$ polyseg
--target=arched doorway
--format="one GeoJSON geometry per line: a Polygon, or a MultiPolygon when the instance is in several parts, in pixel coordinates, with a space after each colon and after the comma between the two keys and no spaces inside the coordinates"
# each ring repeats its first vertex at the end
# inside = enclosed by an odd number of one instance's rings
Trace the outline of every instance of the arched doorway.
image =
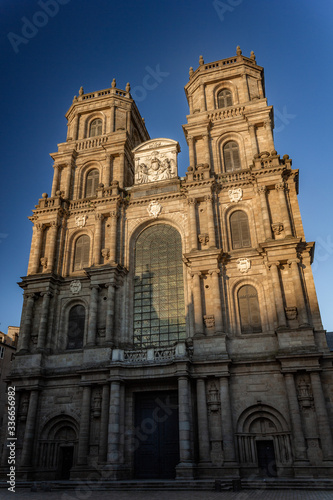
{"type": "Polygon", "coordinates": [[[71,416],[58,416],[50,420],[45,426],[41,434],[41,438],[38,444],[38,467],[42,477],[52,479],[59,479],[63,480],[70,479],[70,472],[76,460],[76,456],[78,439],[78,424],[71,416]]]}
{"type": "Polygon", "coordinates": [[[237,426],[237,440],[239,459],[242,469],[244,475],[256,474],[263,477],[273,477],[279,475],[279,470],[290,467],[292,460],[292,456],[290,438],[290,432],[287,424],[282,414],[275,409],[267,405],[255,405],[245,410],[239,418],[237,426]]]}

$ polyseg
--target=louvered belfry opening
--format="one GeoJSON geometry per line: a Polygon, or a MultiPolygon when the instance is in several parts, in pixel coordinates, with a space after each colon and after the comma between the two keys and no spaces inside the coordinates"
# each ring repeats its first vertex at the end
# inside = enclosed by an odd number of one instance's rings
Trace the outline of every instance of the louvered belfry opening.
{"type": "Polygon", "coordinates": [[[97,135],[102,135],[102,119],[97,119],[93,120],[90,126],[90,137],[99,136],[97,135]]]}
{"type": "Polygon", "coordinates": [[[93,169],[88,173],[86,181],[85,196],[86,197],[90,197],[95,195],[98,187],[99,181],[99,173],[97,169],[93,169]]]}
{"type": "Polygon", "coordinates": [[[225,170],[227,172],[231,172],[236,171],[241,169],[241,166],[239,150],[238,144],[234,141],[229,141],[224,145],[223,150],[223,154],[225,170]]]}
{"type": "Polygon", "coordinates": [[[75,305],[70,309],[68,322],[67,343],[67,350],[77,349],[81,349],[83,346],[84,331],[85,323],[85,308],[81,305],[75,305]]]}
{"type": "Polygon", "coordinates": [[[135,258],[134,305],[134,344],[141,347],[156,346],[167,346],[173,344],[181,339],[185,339],[185,316],[183,270],[181,238],[177,230],[170,226],[162,224],[150,227],[143,231],[137,240],[135,258]]]}
{"type": "Polygon", "coordinates": [[[224,89],[219,92],[217,97],[218,103],[218,108],[222,108],[230,106],[232,106],[232,95],[231,91],[227,89],[224,89]]]}
{"type": "Polygon", "coordinates": [[[90,241],[89,236],[85,235],[81,235],[77,240],[75,245],[74,260],[74,271],[77,271],[89,266],[90,241]]]}
{"type": "Polygon", "coordinates": [[[239,289],[238,294],[238,300],[239,310],[241,325],[241,333],[258,333],[262,331],[260,313],[259,307],[258,296],[256,289],[250,285],[244,285],[239,289]]]}
{"type": "Polygon", "coordinates": [[[248,218],[245,212],[238,210],[233,213],[230,217],[230,224],[232,245],[232,249],[237,249],[251,247],[250,229],[249,228],[248,218]]]}

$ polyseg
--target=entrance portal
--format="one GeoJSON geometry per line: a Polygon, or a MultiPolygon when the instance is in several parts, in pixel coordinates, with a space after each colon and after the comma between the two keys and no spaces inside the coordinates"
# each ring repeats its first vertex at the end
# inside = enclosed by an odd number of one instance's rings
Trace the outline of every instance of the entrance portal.
{"type": "Polygon", "coordinates": [[[260,440],[256,442],[257,447],[258,465],[261,475],[270,477],[274,477],[277,475],[276,466],[274,447],[273,440],[260,440]]]}
{"type": "Polygon", "coordinates": [[[179,441],[178,418],[178,399],[177,392],[156,392],[137,394],[135,400],[135,453],[134,457],[135,477],[139,479],[174,479],[176,474],[175,468],[179,461],[179,441]]]}
{"type": "Polygon", "coordinates": [[[64,480],[69,480],[70,478],[70,471],[73,465],[73,460],[74,446],[60,446],[59,449],[59,479],[64,480]]]}

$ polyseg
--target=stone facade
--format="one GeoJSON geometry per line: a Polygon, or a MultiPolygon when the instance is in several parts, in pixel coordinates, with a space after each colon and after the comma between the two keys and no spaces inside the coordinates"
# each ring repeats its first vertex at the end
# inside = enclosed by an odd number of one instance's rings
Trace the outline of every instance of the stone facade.
{"type": "Polygon", "coordinates": [[[19,476],[23,478],[44,479],[86,477],[90,472],[112,478],[211,478],[261,475],[327,477],[333,473],[333,447],[331,429],[333,418],[332,360],[321,321],[311,269],[315,243],[306,243],[297,200],[298,174],[287,154],[282,159],[275,150],[273,136],[273,108],[266,103],[263,68],[256,64],[255,54],[245,58],[238,46],[236,56],[207,64],[201,56],[197,70],[192,69],[185,90],[190,110],[183,128],[189,148],[189,165],[185,178],[177,175],[178,142],[163,137],[151,140],[127,85],[125,91],[116,88],[115,79],[109,89],[87,94],[81,89],[67,113],[68,137],[51,156],[55,162],[51,197],[44,193],[32,215],[33,233],[28,272],[20,284],[24,293],[19,349],[10,378],[17,391],[17,448],[19,476]]]}

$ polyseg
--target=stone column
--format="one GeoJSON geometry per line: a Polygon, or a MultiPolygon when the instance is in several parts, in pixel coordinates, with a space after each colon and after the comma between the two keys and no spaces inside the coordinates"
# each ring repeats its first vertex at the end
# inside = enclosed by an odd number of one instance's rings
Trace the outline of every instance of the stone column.
{"type": "Polygon", "coordinates": [[[34,439],[36,424],[36,419],[38,404],[38,389],[33,389],[30,393],[28,410],[25,429],[24,434],[22,450],[21,461],[21,466],[27,467],[32,465],[32,453],[33,449],[34,439]]]}
{"type": "Polygon", "coordinates": [[[209,243],[209,247],[216,247],[216,242],[215,223],[214,219],[213,202],[213,197],[214,196],[210,195],[205,196],[205,197],[207,212],[207,223],[208,227],[209,243]]]}
{"type": "Polygon", "coordinates": [[[39,272],[41,253],[42,244],[43,238],[43,233],[44,225],[41,223],[35,223],[34,228],[34,236],[33,240],[34,252],[32,261],[31,266],[31,274],[34,274],[39,272]]]}
{"type": "Polygon", "coordinates": [[[208,134],[204,134],[203,137],[205,153],[206,163],[209,163],[207,164],[211,165],[210,153],[209,138],[209,134],[207,133],[208,134]]]}
{"type": "Polygon", "coordinates": [[[236,462],[236,457],[234,439],[234,433],[232,421],[232,416],[230,396],[229,389],[229,381],[227,376],[220,378],[220,390],[221,412],[222,428],[223,448],[224,458],[225,462],[236,462]]]}
{"type": "Polygon", "coordinates": [[[73,134],[72,133],[73,137],[72,137],[75,142],[78,138],[78,132],[79,118],[79,114],[77,114],[74,119],[73,134]]]}
{"type": "Polygon", "coordinates": [[[195,167],[195,148],[194,137],[190,136],[188,137],[189,153],[189,160],[190,166],[195,167]]]}
{"type": "Polygon", "coordinates": [[[219,277],[220,269],[214,269],[208,271],[211,276],[212,282],[212,290],[214,310],[215,326],[215,333],[223,333],[223,322],[222,315],[221,298],[219,281],[219,277]]]}
{"type": "Polygon", "coordinates": [[[329,421],[326,404],[321,381],[320,376],[318,372],[310,372],[311,383],[315,406],[319,432],[322,452],[324,460],[333,460],[333,447],[332,434],[329,421]]]}
{"type": "Polygon", "coordinates": [[[96,214],[95,217],[95,228],[94,239],[93,260],[95,266],[96,266],[100,264],[101,249],[102,233],[102,224],[104,217],[102,214],[96,214]]]}
{"type": "Polygon", "coordinates": [[[280,282],[278,268],[281,262],[278,261],[274,262],[268,262],[267,266],[269,270],[270,268],[273,287],[277,318],[278,320],[278,327],[286,327],[287,325],[284,306],[283,299],[280,282]]]}
{"type": "Polygon", "coordinates": [[[194,317],[195,335],[201,334],[201,336],[204,332],[203,319],[202,307],[201,286],[200,278],[201,276],[201,272],[195,272],[192,274],[193,280],[193,297],[194,317]]]}
{"type": "Polygon", "coordinates": [[[257,139],[256,136],[255,127],[253,124],[249,124],[249,131],[251,143],[252,149],[252,153],[254,157],[259,152],[258,149],[257,139]]]}
{"type": "Polygon", "coordinates": [[[116,253],[117,249],[117,226],[118,212],[117,207],[116,209],[110,212],[111,223],[110,234],[111,235],[110,240],[110,262],[115,264],[117,257],[116,253]]]}
{"type": "Polygon", "coordinates": [[[87,346],[93,346],[95,345],[97,325],[97,319],[98,299],[98,295],[99,285],[91,285],[90,305],[89,316],[88,331],[87,346]]]}
{"type": "Polygon", "coordinates": [[[110,128],[110,132],[113,133],[115,130],[115,107],[114,105],[110,107],[111,109],[110,128]]]}
{"type": "Polygon", "coordinates": [[[271,122],[272,121],[268,120],[264,122],[264,124],[266,132],[268,146],[268,150],[271,151],[275,150],[274,145],[273,133],[272,131],[271,122]]]}
{"type": "Polygon", "coordinates": [[[125,153],[123,152],[121,152],[119,156],[120,161],[119,168],[119,179],[117,179],[119,182],[119,187],[122,188],[124,187],[125,168],[125,153]]]}
{"type": "Polygon", "coordinates": [[[266,186],[258,186],[258,191],[260,199],[261,209],[263,221],[265,240],[271,240],[272,236],[270,220],[267,202],[266,196],[266,192],[267,190],[266,186]]]}
{"type": "Polygon", "coordinates": [[[246,76],[245,72],[242,76],[243,89],[244,93],[244,101],[247,102],[250,100],[249,93],[247,78],[247,74],[246,76]]]}
{"type": "Polygon", "coordinates": [[[200,111],[202,112],[207,110],[206,107],[206,102],[205,89],[204,84],[201,84],[200,87],[201,101],[202,105],[200,111]]]}
{"type": "Polygon", "coordinates": [[[207,409],[206,391],[204,379],[197,379],[197,405],[198,425],[199,447],[199,454],[200,462],[210,462],[210,445],[207,409]]]}
{"type": "Polygon", "coordinates": [[[46,341],[47,330],[48,322],[48,317],[50,300],[52,296],[53,295],[49,292],[42,292],[42,294],[41,294],[43,298],[41,314],[38,335],[37,348],[39,351],[43,351],[45,347],[46,341]]]}
{"type": "Polygon", "coordinates": [[[291,259],[287,261],[290,267],[292,276],[292,280],[294,288],[295,298],[297,307],[298,315],[299,322],[300,326],[309,326],[309,323],[307,311],[302,284],[298,265],[301,261],[297,258],[291,259]]]}
{"type": "Polygon", "coordinates": [[[54,264],[55,256],[56,252],[57,238],[59,223],[58,221],[52,221],[51,224],[49,235],[48,255],[47,258],[47,267],[46,271],[48,272],[52,272],[54,268],[54,264]]]}
{"type": "Polygon", "coordinates": [[[111,391],[109,411],[108,439],[108,446],[107,459],[108,463],[115,464],[119,463],[120,451],[120,386],[121,382],[119,380],[111,381],[111,391]]]}
{"type": "Polygon", "coordinates": [[[24,317],[22,317],[22,321],[20,330],[19,343],[19,351],[23,351],[27,352],[29,351],[29,347],[31,331],[33,315],[34,303],[37,294],[31,293],[27,293],[26,296],[27,297],[26,306],[24,310],[24,317]]]}
{"type": "Polygon", "coordinates": [[[51,196],[52,198],[56,196],[56,193],[59,188],[59,176],[61,168],[59,165],[54,165],[54,175],[52,185],[51,196]]]}
{"type": "Polygon", "coordinates": [[[289,213],[285,192],[285,184],[284,182],[280,182],[275,185],[275,189],[276,189],[279,195],[280,209],[283,225],[284,225],[284,229],[285,237],[292,237],[292,231],[290,222],[289,213]]]}
{"type": "Polygon", "coordinates": [[[77,461],[78,465],[82,465],[87,464],[87,459],[89,452],[89,445],[90,423],[91,399],[91,387],[87,385],[88,386],[83,386],[82,402],[81,409],[80,425],[79,434],[78,453],[78,457],[77,461]]]}
{"type": "Polygon", "coordinates": [[[189,389],[189,381],[187,376],[180,376],[178,379],[178,388],[179,410],[179,442],[180,460],[180,464],[188,464],[192,463],[191,434],[190,436],[191,428],[190,422],[191,420],[190,413],[189,396],[190,398],[189,389]]]}
{"type": "Polygon", "coordinates": [[[103,171],[103,183],[106,188],[110,186],[111,173],[112,163],[112,155],[106,153],[105,164],[103,171]]]}
{"type": "Polygon", "coordinates": [[[196,199],[194,198],[190,198],[188,199],[189,211],[189,216],[190,234],[190,238],[191,250],[197,250],[198,246],[197,224],[196,223],[196,199]]]}
{"type": "Polygon", "coordinates": [[[114,343],[113,333],[114,325],[114,317],[115,295],[115,284],[107,284],[108,292],[106,308],[106,326],[105,341],[107,345],[113,345],[114,343]]]}
{"type": "Polygon", "coordinates": [[[294,373],[285,373],[284,375],[288,399],[291,422],[292,426],[294,446],[295,450],[295,461],[307,461],[306,447],[306,443],[303,435],[301,418],[297,396],[294,378],[294,373]]]}
{"type": "Polygon", "coordinates": [[[64,196],[67,200],[70,196],[71,185],[72,179],[72,173],[73,167],[70,163],[68,166],[67,164],[67,174],[66,179],[65,192],[64,196]]]}
{"type": "Polygon", "coordinates": [[[126,126],[128,134],[130,135],[131,127],[131,112],[132,111],[128,110],[126,112],[126,126]]]}
{"type": "Polygon", "coordinates": [[[100,425],[99,448],[99,462],[105,462],[107,458],[108,436],[108,423],[109,417],[110,395],[110,388],[108,383],[103,385],[102,397],[101,418],[100,425]]]}

